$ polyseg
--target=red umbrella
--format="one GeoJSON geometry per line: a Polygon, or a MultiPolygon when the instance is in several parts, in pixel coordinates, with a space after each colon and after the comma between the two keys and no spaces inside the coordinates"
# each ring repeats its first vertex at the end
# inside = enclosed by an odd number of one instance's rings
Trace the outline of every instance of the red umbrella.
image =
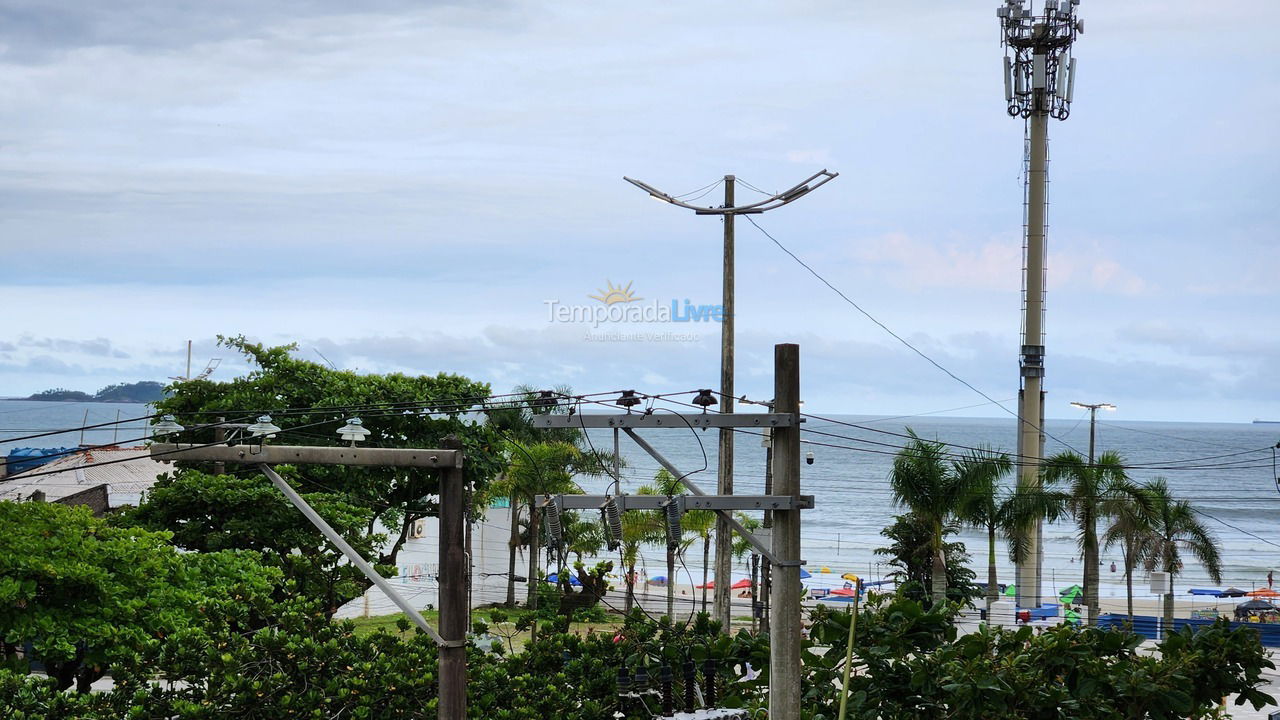
{"type": "Polygon", "coordinates": [[[750,580],[745,578],[734,583],[731,587],[733,589],[742,589],[751,587],[752,584],[750,580]]]}
{"type": "Polygon", "coordinates": [[[856,596],[856,591],[851,588],[838,588],[831,590],[831,595],[852,596],[856,596]]]}

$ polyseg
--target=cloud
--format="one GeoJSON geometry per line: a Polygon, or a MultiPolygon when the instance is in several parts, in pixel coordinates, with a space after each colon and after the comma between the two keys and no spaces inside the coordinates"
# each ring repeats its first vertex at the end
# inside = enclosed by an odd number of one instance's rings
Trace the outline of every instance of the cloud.
{"type": "Polygon", "coordinates": [[[61,353],[70,353],[87,355],[97,357],[106,357],[122,359],[129,359],[129,354],[112,346],[112,341],[106,338],[97,338],[90,340],[72,340],[60,338],[36,337],[25,333],[18,340],[16,346],[45,349],[61,353]]]}

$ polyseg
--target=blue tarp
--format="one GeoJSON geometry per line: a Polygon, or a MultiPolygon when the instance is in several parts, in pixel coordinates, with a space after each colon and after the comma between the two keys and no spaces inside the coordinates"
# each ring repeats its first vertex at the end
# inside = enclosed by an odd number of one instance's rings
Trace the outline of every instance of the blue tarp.
{"type": "MultiPolygon", "coordinates": [[[[1280,647],[1280,624],[1269,623],[1229,622],[1231,628],[1247,627],[1257,631],[1264,647],[1280,647]]],[[[1155,639],[1161,618],[1150,616],[1133,616],[1132,621],[1133,631],[1150,639],[1155,639]]],[[[1128,616],[1121,614],[1104,614],[1099,617],[1098,626],[1102,628],[1125,628],[1129,620],[1128,616]]],[[[1175,618],[1173,623],[1175,632],[1185,627],[1199,629],[1213,624],[1214,620],[1175,618]]]]}

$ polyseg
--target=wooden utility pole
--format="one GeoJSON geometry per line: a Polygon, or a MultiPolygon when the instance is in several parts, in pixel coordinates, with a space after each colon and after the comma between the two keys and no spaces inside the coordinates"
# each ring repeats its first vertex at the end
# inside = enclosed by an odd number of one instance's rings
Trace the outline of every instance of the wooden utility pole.
{"type": "Polygon", "coordinates": [[[465,507],[461,443],[451,436],[442,449],[423,449],[258,445],[252,440],[236,446],[153,443],[150,447],[151,457],[171,461],[176,459],[224,463],[231,462],[257,465],[276,487],[350,562],[403,611],[410,620],[432,638],[440,649],[439,670],[439,720],[466,720],[466,568],[462,526],[465,507]],[[436,468],[444,471],[440,484],[440,563],[439,594],[441,631],[435,630],[411,604],[357,552],[272,468],[273,464],[307,464],[436,468]]]}
{"type": "MultiPolygon", "coordinates": [[[[733,413],[734,384],[734,214],[725,214],[722,218],[724,224],[721,347],[720,413],[733,413]]],[[[713,612],[727,633],[731,623],[731,602],[732,530],[724,518],[716,518],[713,612]]],[[[733,495],[733,454],[735,429],[726,427],[719,430],[717,486],[717,493],[721,495],[733,495]]],[[[726,175],[724,179],[725,193],[724,208],[734,207],[735,175],[726,175]]]]}
{"type": "MultiPolygon", "coordinates": [[[[772,549],[777,565],[771,591],[771,604],[774,611],[771,628],[769,720],[799,720],[801,691],[801,592],[800,571],[801,541],[800,532],[801,516],[799,508],[773,511],[772,549]]],[[[798,423],[773,428],[774,494],[800,499],[800,427],[798,423]]],[[[799,346],[795,344],[775,344],[775,412],[799,416],[799,346]]]]}
{"type": "MultiPolygon", "coordinates": [[[[445,641],[455,643],[440,647],[439,668],[439,714],[442,719],[466,719],[466,699],[467,677],[466,656],[467,608],[466,563],[464,541],[465,487],[460,460],[442,474],[440,485],[439,531],[440,535],[439,554],[440,580],[439,585],[440,633],[445,641]]],[[[461,459],[461,442],[450,436],[442,443],[445,448],[457,451],[461,459]]]]}
{"type": "MultiPolygon", "coordinates": [[[[736,182],[735,175],[724,175],[725,201],[721,207],[702,207],[693,205],[643,182],[629,177],[624,179],[659,200],[694,211],[697,215],[720,215],[724,223],[724,243],[722,313],[720,413],[733,412],[734,334],[734,216],[760,214],[793,202],[839,176],[824,169],[787,190],[744,205],[735,205],[734,193],[736,182]]],[[[730,629],[732,543],[730,526],[721,516],[716,525],[715,585],[713,616],[722,623],[725,633],[730,629]]],[[[719,436],[717,490],[722,495],[733,494],[733,428],[722,428],[719,436]]]]}
{"type": "MultiPolygon", "coordinates": [[[[220,444],[226,441],[225,417],[220,416],[216,418],[216,423],[213,429],[213,436],[215,442],[220,444]]],[[[225,474],[225,463],[217,460],[214,464],[214,475],[220,475],[225,474]]]]}

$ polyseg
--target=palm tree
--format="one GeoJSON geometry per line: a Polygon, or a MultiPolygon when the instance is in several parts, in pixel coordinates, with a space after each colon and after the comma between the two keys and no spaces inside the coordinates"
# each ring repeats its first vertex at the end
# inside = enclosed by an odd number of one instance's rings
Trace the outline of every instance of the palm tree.
{"type": "MultiPolygon", "coordinates": [[[[1152,529],[1141,549],[1147,570],[1159,569],[1170,574],[1171,581],[1183,568],[1182,551],[1189,551],[1207,571],[1215,584],[1221,582],[1221,561],[1217,540],[1197,518],[1190,502],[1171,496],[1164,478],[1157,478],[1146,484],[1145,490],[1151,504],[1152,529]]],[[[1165,626],[1172,627],[1174,606],[1172,593],[1165,593],[1163,611],[1165,626]]]]}
{"type": "Polygon", "coordinates": [[[1151,541],[1154,530],[1149,485],[1140,488],[1148,497],[1147,502],[1140,502],[1135,498],[1123,499],[1112,507],[1113,512],[1111,524],[1103,534],[1103,546],[1108,549],[1116,545],[1121,547],[1126,585],[1127,613],[1131,623],[1134,615],[1132,574],[1134,569],[1142,559],[1141,554],[1151,541]]]}
{"type": "Polygon", "coordinates": [[[1007,454],[995,452],[987,448],[979,448],[953,464],[954,475],[963,488],[963,495],[956,515],[964,524],[987,531],[988,541],[988,574],[986,600],[988,614],[998,596],[996,559],[997,535],[1009,529],[1012,506],[1003,495],[999,480],[1013,469],[1013,463],[1007,454]]]}
{"type": "MultiPolygon", "coordinates": [[[[572,443],[559,441],[525,444],[514,443],[509,467],[500,479],[495,492],[510,498],[512,505],[512,559],[516,545],[520,544],[517,506],[523,502],[528,512],[528,527],[529,563],[527,603],[532,607],[536,602],[539,548],[539,533],[541,514],[534,507],[536,496],[583,492],[573,480],[575,473],[596,474],[602,472],[597,459],[583,452],[572,443]]],[[[514,572],[514,558],[509,571],[514,572]]]]}
{"type": "Polygon", "coordinates": [[[710,550],[711,540],[716,523],[716,515],[713,511],[705,510],[690,510],[685,513],[684,520],[684,526],[686,531],[692,535],[690,542],[701,539],[703,552],[701,592],[701,613],[707,613],[707,607],[708,576],[710,564],[710,550]]]}
{"type": "Polygon", "coordinates": [[[1078,532],[1077,541],[1082,553],[1084,575],[1082,582],[1089,626],[1095,624],[1099,613],[1098,589],[1099,579],[1099,551],[1097,523],[1100,519],[1113,516],[1129,501],[1146,502],[1144,493],[1128,479],[1122,457],[1114,451],[1106,451],[1092,465],[1077,453],[1065,451],[1048,458],[1043,467],[1043,484],[1050,487],[1060,482],[1068,483],[1069,487],[1059,491],[1063,507],[1076,521],[1078,532]]]}
{"type": "Polygon", "coordinates": [[[621,562],[623,567],[626,590],[624,612],[629,614],[635,603],[634,589],[636,578],[635,568],[638,560],[640,547],[645,544],[656,541],[662,531],[661,526],[657,521],[658,515],[655,511],[635,510],[621,513],[622,536],[620,544],[621,562]]]}
{"type": "MultiPolygon", "coordinates": [[[[667,537],[666,521],[664,512],[658,511],[653,519],[655,526],[653,533],[656,542],[659,536],[666,541],[666,557],[667,573],[666,577],[667,617],[674,621],[675,564],[677,551],[681,546],[684,537],[676,538],[667,537]]],[[[682,482],[665,469],[660,469],[655,476],[653,484],[642,486],[637,493],[641,495],[664,495],[670,498],[683,492],[685,488],[682,482]]]]}
{"type": "MultiPolygon", "coordinates": [[[[536,415],[569,413],[570,406],[557,400],[572,397],[572,389],[566,386],[557,386],[552,392],[552,398],[546,398],[536,389],[526,385],[518,385],[513,390],[511,399],[490,404],[485,408],[486,425],[507,441],[506,459],[509,465],[514,462],[530,463],[529,456],[520,449],[542,444],[567,444],[576,447],[582,457],[575,464],[575,472],[580,468],[589,468],[589,474],[600,474],[606,465],[607,458],[600,453],[584,449],[584,431],[574,427],[552,428],[535,428],[532,421],[536,415]]],[[[507,577],[507,606],[515,606],[516,559],[518,550],[526,544],[519,530],[524,502],[529,495],[521,491],[520,485],[528,478],[510,478],[511,467],[499,476],[488,492],[489,498],[505,498],[509,501],[511,535],[509,541],[509,567],[507,577]]],[[[529,583],[531,594],[536,585],[532,574],[529,583]]],[[[537,568],[535,558],[530,568],[537,568]]],[[[536,556],[536,548],[530,554],[536,556]]]]}
{"type": "Polygon", "coordinates": [[[932,559],[933,601],[937,603],[945,600],[947,592],[946,558],[944,544],[944,529],[954,517],[964,495],[964,487],[946,462],[944,446],[940,443],[922,440],[908,427],[912,440],[895,455],[889,479],[895,502],[906,509],[928,528],[927,550],[932,559]]]}

